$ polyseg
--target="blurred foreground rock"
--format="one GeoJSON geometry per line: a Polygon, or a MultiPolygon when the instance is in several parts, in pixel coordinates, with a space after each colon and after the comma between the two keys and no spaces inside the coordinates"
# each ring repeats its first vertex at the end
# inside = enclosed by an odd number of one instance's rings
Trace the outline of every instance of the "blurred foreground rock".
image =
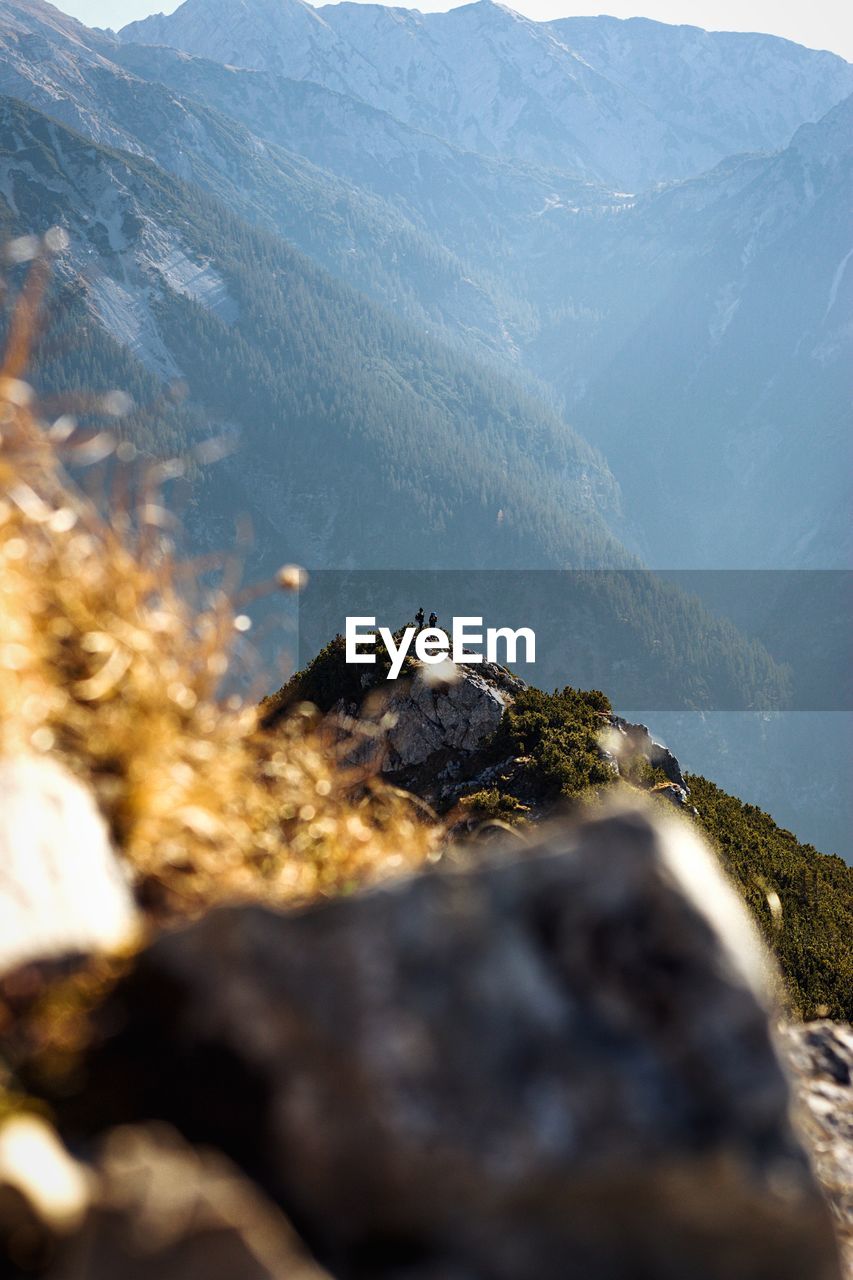
{"type": "Polygon", "coordinates": [[[380,1280],[838,1280],[838,1264],[829,1215],[790,1124],[788,1084],[772,1044],[765,1004],[770,965],[744,910],[701,843],[682,825],[629,811],[546,833],[538,847],[477,865],[447,863],[404,883],[286,916],[256,907],[222,911],[153,945],[108,1003],[83,1094],[63,1108],[65,1124],[78,1138],[110,1121],[160,1117],[228,1153],[279,1203],[335,1277],[380,1280]]]}
{"type": "Polygon", "coordinates": [[[137,915],[125,874],[111,846],[105,824],[90,793],[70,773],[48,759],[23,757],[0,760],[0,974],[35,960],[118,949],[135,937],[137,915]]]}
{"type": "Polygon", "coordinates": [[[91,1169],[73,1161],[42,1122],[29,1119],[9,1124],[10,1140],[4,1144],[4,1129],[0,1129],[0,1237],[5,1237],[8,1266],[21,1275],[40,1274],[47,1280],[330,1280],[309,1256],[283,1216],[219,1153],[193,1150],[168,1126],[126,1127],[111,1131],[102,1142],[91,1169]]]}
{"type": "Polygon", "coordinates": [[[811,1024],[787,1024],[781,1028],[782,1047],[793,1077],[799,1108],[799,1121],[821,1183],[828,1196],[845,1258],[845,1276],[853,1280],[853,1027],[825,1021],[811,1024]]]}

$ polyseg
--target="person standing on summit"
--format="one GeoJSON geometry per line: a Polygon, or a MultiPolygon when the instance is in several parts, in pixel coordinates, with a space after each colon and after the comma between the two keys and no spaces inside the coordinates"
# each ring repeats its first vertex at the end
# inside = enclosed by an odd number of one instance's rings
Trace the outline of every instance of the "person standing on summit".
{"type": "Polygon", "coordinates": [[[429,617],[428,624],[430,628],[434,628],[437,626],[438,618],[436,612],[431,612],[429,617]]]}
{"type": "Polygon", "coordinates": [[[425,617],[423,607],[420,606],[415,616],[415,623],[418,630],[423,629],[425,617]]]}

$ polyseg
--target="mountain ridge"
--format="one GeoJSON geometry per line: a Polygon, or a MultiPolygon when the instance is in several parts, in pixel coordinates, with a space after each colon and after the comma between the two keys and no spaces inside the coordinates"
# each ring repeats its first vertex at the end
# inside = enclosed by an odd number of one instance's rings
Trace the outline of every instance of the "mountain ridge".
{"type": "MultiPolygon", "coordinates": [[[[118,34],[123,41],[171,45],[218,60],[314,80],[372,103],[468,148],[562,168],[631,190],[708,168],[735,150],[784,145],[799,122],[820,115],[853,88],[853,68],[836,55],[816,53],[774,37],[760,37],[760,58],[751,36],[703,33],[702,47],[712,51],[712,64],[728,87],[714,114],[724,120],[709,143],[706,124],[698,132],[691,100],[707,86],[708,66],[691,78],[688,59],[681,94],[665,102],[628,82],[623,62],[594,42],[579,54],[564,35],[573,28],[553,22],[537,23],[485,0],[436,15],[348,3],[319,7],[323,35],[304,45],[305,32],[315,36],[321,28],[305,25],[310,7],[298,0],[276,8],[276,21],[262,42],[249,11],[218,0],[187,0],[174,14],[129,24],[118,34]],[[732,88],[748,102],[750,126],[747,131],[732,88]]],[[[685,29],[654,24],[654,41],[668,43],[670,61],[678,64],[685,29]]]]}

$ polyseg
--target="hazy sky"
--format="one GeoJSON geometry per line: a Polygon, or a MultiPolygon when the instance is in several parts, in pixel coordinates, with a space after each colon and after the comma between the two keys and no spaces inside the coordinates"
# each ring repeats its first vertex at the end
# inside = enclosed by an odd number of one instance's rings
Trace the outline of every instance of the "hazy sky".
{"type": "MultiPolygon", "coordinates": [[[[645,16],[673,23],[687,23],[712,29],[763,31],[779,35],[812,47],[832,49],[853,62],[853,7],[848,0],[595,0],[585,3],[574,0],[518,0],[509,6],[535,19],[604,12],[620,17],[645,16]]],[[[59,0],[58,7],[91,25],[119,27],[129,21],[156,12],[170,13],[178,7],[180,0],[59,0]]],[[[422,0],[405,6],[428,11],[455,7],[450,0],[422,0]]]]}

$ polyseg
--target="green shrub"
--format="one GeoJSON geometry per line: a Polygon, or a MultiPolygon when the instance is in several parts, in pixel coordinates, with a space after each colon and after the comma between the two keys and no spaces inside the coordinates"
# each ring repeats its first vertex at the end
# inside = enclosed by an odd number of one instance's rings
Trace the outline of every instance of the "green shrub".
{"type": "Polygon", "coordinates": [[[513,825],[517,825],[525,821],[530,808],[514,796],[500,790],[497,786],[489,789],[482,789],[463,798],[460,802],[460,807],[468,813],[473,819],[481,821],[497,821],[513,825]]]}
{"type": "Polygon", "coordinates": [[[528,774],[545,795],[576,796],[585,791],[607,785],[615,779],[612,769],[602,757],[598,742],[603,725],[603,717],[610,712],[609,700],[599,691],[583,692],[567,687],[550,695],[529,687],[518,695],[507,711],[493,739],[492,748],[496,756],[516,755],[528,758],[528,774]]]}

